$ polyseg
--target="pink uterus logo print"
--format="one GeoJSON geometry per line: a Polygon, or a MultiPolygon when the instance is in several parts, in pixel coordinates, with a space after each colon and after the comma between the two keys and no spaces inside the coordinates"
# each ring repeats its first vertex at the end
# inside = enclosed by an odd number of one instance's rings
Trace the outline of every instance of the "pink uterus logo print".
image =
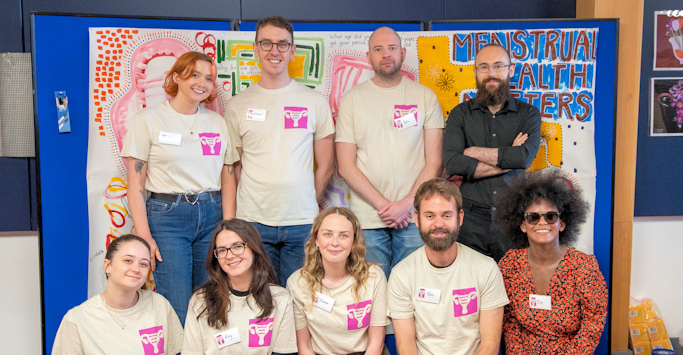
{"type": "Polygon", "coordinates": [[[221,139],[220,134],[216,133],[200,133],[199,135],[203,153],[204,156],[211,155],[219,155],[221,151],[221,139]]]}
{"type": "MultiPolygon", "coordinates": [[[[413,114],[417,124],[418,120],[418,112],[417,105],[394,105],[394,118],[395,120],[399,118],[403,117],[409,114],[413,114]]],[[[397,127],[397,121],[395,121],[394,127],[397,127]]]]}
{"type": "Polygon", "coordinates": [[[257,319],[249,319],[249,347],[265,347],[270,346],[273,326],[273,317],[265,320],[261,321],[257,319]]]}
{"type": "Polygon", "coordinates": [[[478,304],[476,288],[466,288],[468,289],[453,290],[454,313],[454,317],[459,317],[469,315],[477,312],[478,308],[478,304]]]}
{"type": "Polygon", "coordinates": [[[286,106],[284,109],[284,113],[285,123],[284,125],[285,129],[306,129],[308,126],[308,109],[305,107],[290,107],[286,106]]]}
{"type": "Polygon", "coordinates": [[[164,354],[164,334],[162,326],[153,327],[139,330],[140,337],[142,342],[144,353],[146,355],[153,355],[164,354]]]}
{"type": "Polygon", "coordinates": [[[357,305],[353,304],[347,305],[348,326],[348,330],[353,330],[365,328],[369,326],[372,306],[372,300],[366,300],[368,301],[361,302],[357,305]]]}
{"type": "Polygon", "coordinates": [[[219,346],[224,344],[225,342],[224,337],[223,339],[223,334],[218,334],[220,335],[216,335],[217,344],[219,345],[219,346]]]}
{"type": "Polygon", "coordinates": [[[420,288],[418,294],[418,298],[422,299],[423,298],[425,297],[425,290],[424,288],[420,288]]]}

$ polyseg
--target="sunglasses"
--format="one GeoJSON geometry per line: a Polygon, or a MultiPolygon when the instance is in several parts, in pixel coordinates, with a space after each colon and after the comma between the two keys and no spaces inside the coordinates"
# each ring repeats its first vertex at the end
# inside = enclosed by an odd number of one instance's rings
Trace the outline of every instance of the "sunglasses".
{"type": "Polygon", "coordinates": [[[561,212],[551,211],[543,214],[540,214],[535,212],[525,213],[523,218],[530,224],[535,225],[539,223],[541,217],[543,216],[547,223],[554,224],[559,218],[561,212]]]}

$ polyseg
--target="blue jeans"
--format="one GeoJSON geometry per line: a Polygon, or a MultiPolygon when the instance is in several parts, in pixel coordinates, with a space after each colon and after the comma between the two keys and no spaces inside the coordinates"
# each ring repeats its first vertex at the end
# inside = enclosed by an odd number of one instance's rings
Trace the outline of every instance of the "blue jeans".
{"type": "Polygon", "coordinates": [[[279,285],[285,287],[288,277],[295,271],[303,267],[304,260],[304,247],[310,235],[312,224],[287,226],[268,226],[260,223],[252,222],[260,234],[264,248],[272,263],[276,273],[279,285]]]}
{"type": "Polygon", "coordinates": [[[418,228],[414,223],[410,223],[407,227],[400,229],[387,228],[367,229],[363,230],[366,248],[366,260],[372,262],[378,263],[388,279],[392,268],[407,256],[424,244],[419,234],[418,228]]]}
{"type": "Polygon", "coordinates": [[[214,196],[204,193],[194,206],[181,197],[174,202],[149,198],[146,202],[148,222],[151,234],[157,244],[163,261],[156,263],[156,269],[153,273],[157,292],[167,298],[179,317],[182,325],[184,325],[189,300],[193,292],[209,279],[205,266],[213,232],[222,218],[222,201],[220,193],[214,196]]]}

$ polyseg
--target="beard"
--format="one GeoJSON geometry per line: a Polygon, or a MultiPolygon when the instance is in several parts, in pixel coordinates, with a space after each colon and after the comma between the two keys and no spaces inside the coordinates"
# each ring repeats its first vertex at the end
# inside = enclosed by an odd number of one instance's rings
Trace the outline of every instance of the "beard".
{"type": "Polygon", "coordinates": [[[453,231],[445,228],[435,228],[428,230],[423,230],[420,225],[420,221],[418,219],[419,229],[419,233],[426,246],[431,249],[435,251],[440,252],[449,249],[457,240],[459,234],[458,219],[457,222],[456,227],[453,231]],[[431,237],[431,233],[445,233],[447,236],[440,238],[435,238],[431,237]]]}
{"type": "Polygon", "coordinates": [[[400,70],[403,63],[400,61],[399,63],[395,62],[393,67],[387,69],[383,68],[381,64],[372,64],[372,67],[375,73],[375,75],[384,79],[391,79],[395,77],[400,70]]]}
{"type": "Polygon", "coordinates": [[[505,80],[491,77],[477,83],[477,93],[475,99],[479,104],[486,107],[491,106],[496,106],[502,104],[508,100],[510,87],[510,78],[506,78],[505,80]],[[490,81],[495,81],[499,83],[498,87],[492,91],[488,91],[486,84],[490,81]]]}

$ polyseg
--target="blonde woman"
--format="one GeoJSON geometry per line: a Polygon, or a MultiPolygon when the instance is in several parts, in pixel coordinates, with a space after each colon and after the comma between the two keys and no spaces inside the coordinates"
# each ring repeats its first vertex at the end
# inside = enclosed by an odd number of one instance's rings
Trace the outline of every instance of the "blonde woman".
{"type": "Polygon", "coordinates": [[[291,275],[287,282],[287,287],[293,299],[298,352],[303,355],[320,354],[358,354],[377,355],[383,353],[385,329],[389,321],[386,315],[386,278],[381,268],[365,261],[365,246],[361,226],[355,215],[348,208],[332,207],[321,212],[314,221],[309,239],[305,247],[305,266],[291,275]]]}

